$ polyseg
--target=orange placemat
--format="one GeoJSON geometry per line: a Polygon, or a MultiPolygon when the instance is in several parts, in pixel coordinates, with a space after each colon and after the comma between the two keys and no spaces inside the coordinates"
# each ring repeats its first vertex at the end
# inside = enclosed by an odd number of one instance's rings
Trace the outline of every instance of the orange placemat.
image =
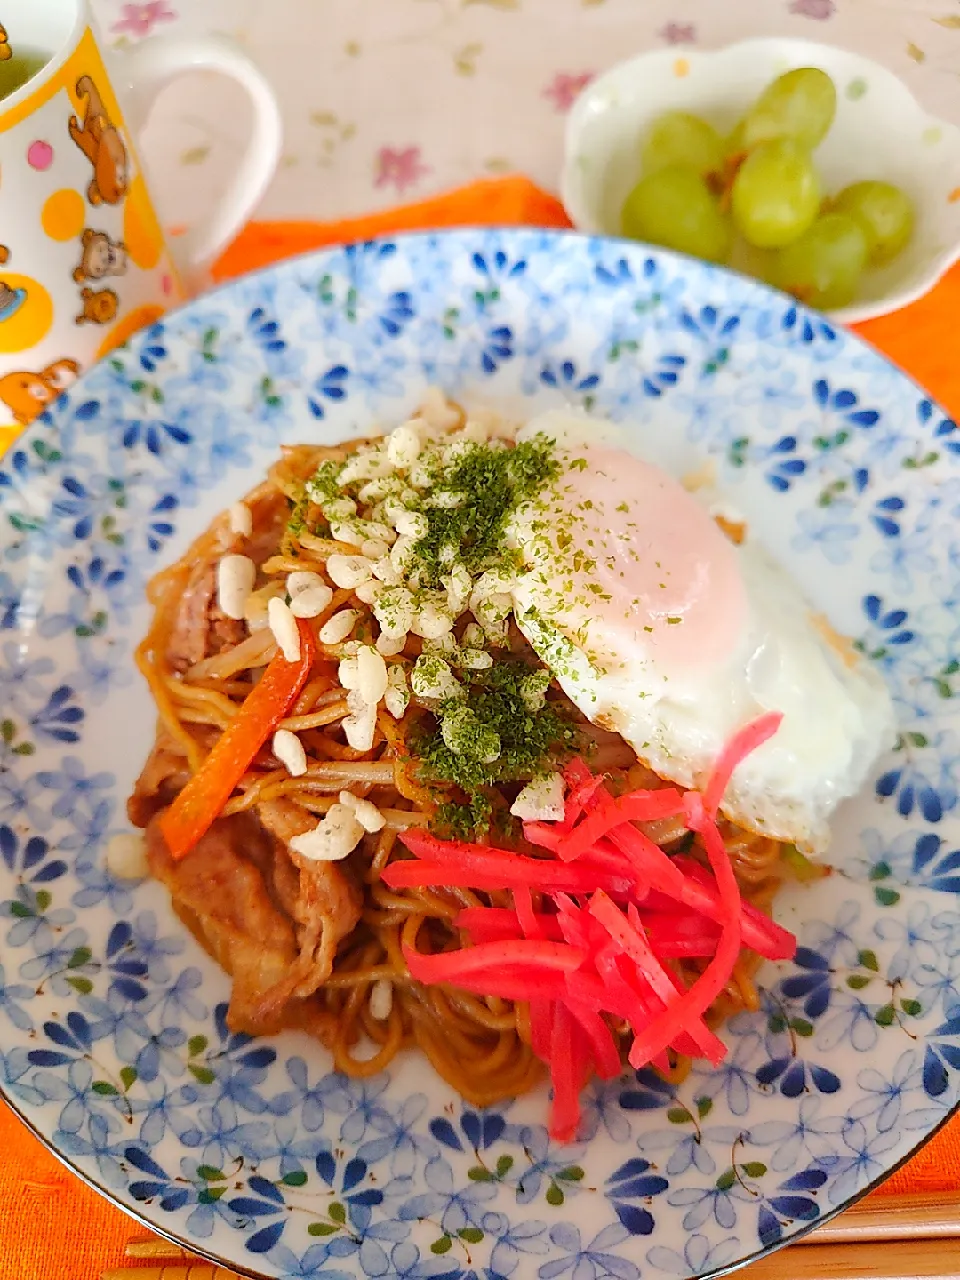
{"type": "MultiPolygon", "coordinates": [[[[0,1108],[0,1280],[98,1280],[104,1270],[122,1265],[123,1246],[133,1235],[142,1234],[132,1221],[71,1175],[27,1132],[6,1106],[0,1108]]],[[[570,226],[560,203],[521,177],[479,182],[425,202],[338,224],[286,223],[251,224],[217,264],[214,277],[221,281],[253,268],[321,246],[407,230],[473,225],[570,226]]],[[[908,372],[956,417],[960,410],[960,273],[958,265],[924,299],[895,314],[857,326],[858,332],[908,372]]],[[[873,1194],[878,1198],[960,1188],[960,1118],[944,1128],[922,1151],[873,1194]]]]}

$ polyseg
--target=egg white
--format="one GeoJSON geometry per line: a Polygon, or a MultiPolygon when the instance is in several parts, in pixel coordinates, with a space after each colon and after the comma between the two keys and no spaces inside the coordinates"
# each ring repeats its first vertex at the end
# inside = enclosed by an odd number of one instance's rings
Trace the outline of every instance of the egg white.
{"type": "MultiPolygon", "coordinates": [[[[775,736],[736,767],[720,811],[738,826],[788,842],[809,853],[821,853],[829,841],[829,818],[841,800],[860,791],[879,755],[895,743],[893,704],[879,672],[847,643],[830,631],[782,567],[748,537],[735,551],[747,599],[746,618],[734,646],[719,660],[665,672],[654,648],[641,642],[624,647],[623,632],[605,629],[591,619],[588,645],[584,639],[583,610],[573,601],[558,608],[556,591],[547,593],[538,572],[523,574],[513,592],[517,625],[571,699],[593,724],[618,731],[646,764],[660,776],[685,787],[703,786],[724,746],[737,731],[763,713],[779,710],[784,718],[775,736]]],[[[552,412],[526,424],[521,439],[543,432],[566,451],[601,439],[607,447],[627,448],[629,437],[614,426],[581,415],[552,412]]],[[[713,511],[730,509],[714,491],[701,496],[713,511]]],[[[523,548],[522,522],[515,540],[523,548]]]]}

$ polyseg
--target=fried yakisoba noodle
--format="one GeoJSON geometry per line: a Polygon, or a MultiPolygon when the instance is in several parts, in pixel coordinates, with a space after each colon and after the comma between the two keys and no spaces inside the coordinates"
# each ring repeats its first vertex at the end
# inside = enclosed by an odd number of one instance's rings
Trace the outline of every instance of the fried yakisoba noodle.
{"type": "MultiPolygon", "coordinates": [[[[345,458],[362,440],[337,448],[287,447],[264,481],[243,499],[253,523],[249,535],[233,533],[229,513],[218,516],[181,559],[155,576],[148,589],[154,620],[136,655],[155,702],[158,720],[155,744],[128,804],[131,821],[146,829],[150,869],[169,891],[179,917],[233,980],[227,1022],[233,1030],[262,1035],[293,1027],[314,1036],[330,1050],[338,1070],[361,1078],[382,1070],[403,1048],[418,1047],[448,1084],[479,1107],[528,1090],[542,1078],[543,1066],[531,1051],[527,1005],[412,981],[403,958],[404,944],[435,953],[466,944],[453,922],[462,907],[512,904],[509,894],[481,894],[458,888],[389,890],[379,879],[385,865],[404,852],[396,837],[406,826],[430,824],[445,790],[426,784],[408,745],[423,711],[412,705],[399,720],[379,708],[370,751],[349,747],[342,727],[350,709],[337,675],[343,645],[319,645],[315,667],[282,725],[298,734],[306,755],[307,771],[293,777],[265,745],[248,769],[215,824],[181,861],[171,858],[158,821],[227,727],[277,648],[266,620],[266,600],[282,594],[290,571],[323,572],[329,555],[356,552],[355,546],[313,534],[321,514],[304,495],[304,483],[325,460],[345,458]],[[374,803],[385,821],[340,862],[314,862],[291,850],[291,838],[314,827],[345,789],[374,803]],[[248,622],[225,617],[217,601],[217,566],[231,552],[251,557],[258,573],[248,622]]],[[[660,784],[617,734],[591,726],[555,686],[548,696],[579,725],[592,769],[605,772],[613,791],[660,784]]],[[[724,824],[723,835],[744,897],[766,909],[784,873],[780,844],[724,824]]],[[[709,1020],[757,1007],[756,957],[745,952],[709,1020]]],[[[309,624],[319,630],[336,611],[348,606],[358,611],[357,634],[378,634],[370,610],[351,588],[335,588],[329,606],[309,624]]],[[[704,860],[695,839],[676,818],[641,826],[655,842],[704,860]]],[[[511,630],[508,644],[514,654],[541,666],[519,634],[511,630]]],[[[689,985],[706,961],[676,961],[675,970],[689,985]]],[[[417,657],[422,642],[411,634],[397,659],[417,657]]],[[[491,801],[507,809],[516,789],[491,801]]],[[[515,846],[531,856],[543,854],[520,841],[515,846]]]]}

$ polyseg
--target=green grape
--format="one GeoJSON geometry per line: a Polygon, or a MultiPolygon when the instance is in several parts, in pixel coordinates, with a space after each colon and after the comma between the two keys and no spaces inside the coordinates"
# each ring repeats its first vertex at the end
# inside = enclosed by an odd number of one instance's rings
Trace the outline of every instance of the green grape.
{"type": "Polygon", "coordinates": [[[783,137],[791,138],[812,150],[822,141],[832,124],[836,109],[836,89],[829,75],[816,67],[803,67],[787,72],[770,83],[744,117],[743,140],[745,150],[751,150],[759,144],[783,137]]]}
{"type": "Polygon", "coordinates": [[[763,144],[750,152],[738,171],[732,187],[732,214],[737,228],[750,243],[761,248],[780,247],[799,237],[815,220],[820,207],[820,182],[808,150],[791,140],[784,138],[763,144]]]}
{"type": "Polygon", "coordinates": [[[779,251],[776,257],[774,283],[810,305],[825,309],[843,307],[853,299],[867,260],[867,239],[859,223],[847,214],[827,213],[822,216],[797,240],[779,251]]]}
{"type": "Polygon", "coordinates": [[[834,210],[851,216],[859,223],[867,238],[869,265],[881,266],[889,263],[907,244],[912,234],[915,218],[914,208],[908,196],[896,186],[883,181],[860,181],[845,188],[830,202],[834,210]]]}
{"type": "Polygon", "coordinates": [[[644,176],[631,191],[624,204],[621,216],[623,235],[659,245],[709,261],[722,262],[726,260],[732,239],[732,229],[703,178],[695,170],[679,166],[672,166],[644,176]]]}
{"type": "Polygon", "coordinates": [[[643,141],[641,155],[644,173],[652,173],[667,167],[685,166],[704,176],[722,170],[724,158],[724,148],[720,136],[710,124],[695,115],[680,111],[671,111],[662,114],[653,122],[643,141]]]}
{"type": "Polygon", "coordinates": [[[752,245],[741,237],[737,235],[731,252],[728,265],[741,273],[770,284],[776,284],[775,269],[778,251],[771,249],[762,249],[752,245]]]}
{"type": "Polygon", "coordinates": [[[744,137],[745,133],[745,124],[742,118],[727,137],[724,144],[725,158],[729,160],[736,160],[743,156],[746,150],[744,137]]]}

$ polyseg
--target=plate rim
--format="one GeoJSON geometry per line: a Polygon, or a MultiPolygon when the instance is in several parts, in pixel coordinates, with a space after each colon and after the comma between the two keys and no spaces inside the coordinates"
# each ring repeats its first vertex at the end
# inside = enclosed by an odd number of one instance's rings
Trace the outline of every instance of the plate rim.
{"type": "MultiPolygon", "coordinates": [[[[0,1082],[0,1098],[23,1125],[60,1164],[112,1206],[152,1233],[216,1266],[223,1266],[248,1280],[276,1280],[270,1274],[230,1260],[178,1235],[176,1231],[156,1225],[139,1211],[121,1200],[113,1191],[102,1185],[90,1174],[77,1167],[69,1157],[54,1146],[53,1141],[40,1132],[19,1108],[0,1082]]],[[[745,1267],[798,1243],[820,1227],[834,1220],[869,1195],[907,1164],[936,1137],[960,1112],[960,1098],[954,1105],[916,1145],[890,1168],[844,1202],[808,1224],[804,1224],[791,1235],[735,1261],[700,1273],[688,1280],[716,1280],[736,1273],[745,1267]]]]}
{"type": "MultiPolygon", "coordinates": [[[[586,246],[605,244],[680,264],[701,274],[734,277],[759,299],[765,296],[796,308],[797,312],[842,332],[845,340],[889,368],[952,421],[955,417],[916,377],[845,322],[811,308],[776,289],[731,268],[711,265],[690,256],[616,236],[606,236],[570,228],[543,228],[527,225],[472,224],[454,227],[386,233],[310,249],[221,282],[165,313],[155,322],[131,336],[121,349],[136,351],[157,324],[165,328],[195,308],[232,295],[239,300],[240,291],[283,271],[329,260],[349,248],[419,242],[442,241],[469,244],[471,237],[486,240],[491,238],[561,242],[573,239],[586,246]]],[[[116,1208],[146,1230],[212,1264],[223,1266],[251,1280],[270,1280],[271,1274],[211,1251],[201,1243],[161,1226],[80,1167],[31,1121],[0,1080],[0,1097],[26,1129],[70,1172],[116,1208]]],[[[839,1205],[820,1214],[816,1220],[798,1226],[787,1236],[733,1261],[698,1273],[698,1280],[717,1280],[801,1240],[872,1193],[924,1149],[960,1112],[960,1098],[900,1159],[839,1205]]],[[[7,460],[51,425],[60,396],[11,443],[6,458],[0,460],[0,472],[7,473],[7,460]]],[[[110,358],[110,352],[84,372],[68,392],[72,396],[110,358]]],[[[270,1042],[275,1037],[255,1037],[270,1042]]]]}

